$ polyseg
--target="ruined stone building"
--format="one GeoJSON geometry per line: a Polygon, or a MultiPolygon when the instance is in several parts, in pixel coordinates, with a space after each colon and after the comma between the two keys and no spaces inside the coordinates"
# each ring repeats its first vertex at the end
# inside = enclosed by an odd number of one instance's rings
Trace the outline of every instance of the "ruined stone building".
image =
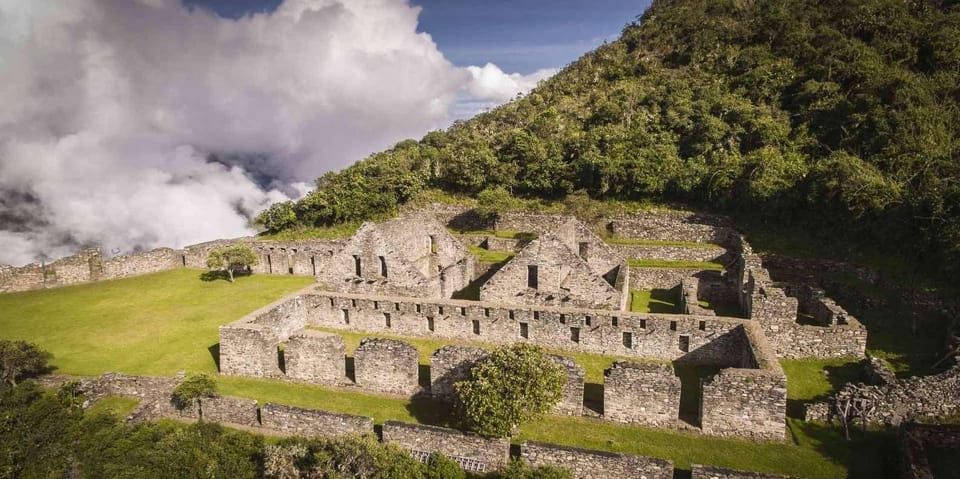
{"type": "Polygon", "coordinates": [[[475,259],[465,246],[454,237],[429,214],[411,214],[378,224],[364,223],[349,241],[325,263],[316,276],[319,283],[327,290],[345,292],[393,295],[429,298],[448,298],[455,292],[463,288],[473,279],[475,259]]]}
{"type": "Polygon", "coordinates": [[[549,305],[584,308],[625,309],[628,298],[628,268],[625,260],[608,246],[585,225],[576,219],[568,219],[562,225],[532,241],[524,247],[483,285],[480,291],[480,301],[538,305],[549,305]]]}

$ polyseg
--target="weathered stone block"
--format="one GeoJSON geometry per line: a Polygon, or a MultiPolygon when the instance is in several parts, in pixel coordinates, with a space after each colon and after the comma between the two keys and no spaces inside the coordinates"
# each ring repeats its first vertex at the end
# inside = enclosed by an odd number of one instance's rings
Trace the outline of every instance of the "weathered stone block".
{"type": "Polygon", "coordinates": [[[432,454],[441,453],[458,463],[464,470],[472,472],[490,472],[499,470],[506,465],[509,460],[510,443],[508,438],[487,438],[450,429],[433,426],[411,424],[388,420],[383,426],[382,435],[384,443],[393,443],[411,452],[414,457],[426,462],[432,454]]]}
{"type": "Polygon", "coordinates": [[[674,373],[672,365],[616,361],[611,368],[605,371],[604,392],[604,418],[615,421],[664,428],[676,428],[679,414],[681,387],[680,380],[674,373]]]}
{"type": "Polygon", "coordinates": [[[364,338],[354,354],[355,376],[356,384],[365,389],[392,394],[411,395],[419,391],[418,375],[419,367],[419,354],[415,347],[401,341],[377,338],[364,338]]]}
{"type": "Polygon", "coordinates": [[[673,479],[673,465],[670,461],[639,456],[582,449],[535,442],[527,442],[521,445],[521,456],[531,467],[550,466],[560,467],[569,471],[574,479],[612,478],[625,479],[673,479]]]}
{"type": "Polygon", "coordinates": [[[563,386],[561,401],[554,408],[553,412],[557,414],[580,416],[583,412],[584,384],[584,371],[572,358],[565,356],[550,356],[554,362],[562,367],[566,375],[566,381],[563,386]]]}
{"type": "Polygon", "coordinates": [[[332,413],[324,411],[277,404],[267,403],[262,406],[260,411],[262,427],[302,436],[310,437],[329,438],[359,434],[373,434],[373,419],[369,417],[332,413]]]}
{"type": "Polygon", "coordinates": [[[338,334],[311,330],[304,330],[291,336],[285,344],[284,355],[286,375],[291,378],[315,383],[331,385],[338,385],[343,383],[345,379],[345,343],[342,336],[338,334]]]}

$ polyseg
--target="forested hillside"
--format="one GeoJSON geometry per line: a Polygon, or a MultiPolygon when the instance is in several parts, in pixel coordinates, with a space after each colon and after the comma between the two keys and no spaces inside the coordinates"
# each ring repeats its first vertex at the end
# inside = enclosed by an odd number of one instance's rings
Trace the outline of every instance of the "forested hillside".
{"type": "Polygon", "coordinates": [[[317,179],[317,190],[298,202],[275,205],[259,218],[273,232],[303,225],[327,225],[368,218],[409,201],[428,188],[472,195],[500,185],[519,197],[560,198],[580,189],[597,199],[646,199],[688,202],[726,211],[740,218],[762,219],[827,237],[878,247],[888,252],[930,262],[943,272],[960,272],[960,4],[952,0],[660,0],[625,30],[620,39],[589,53],[521,99],[440,132],[432,132],[418,142],[408,140],[345,169],[317,179]]]}

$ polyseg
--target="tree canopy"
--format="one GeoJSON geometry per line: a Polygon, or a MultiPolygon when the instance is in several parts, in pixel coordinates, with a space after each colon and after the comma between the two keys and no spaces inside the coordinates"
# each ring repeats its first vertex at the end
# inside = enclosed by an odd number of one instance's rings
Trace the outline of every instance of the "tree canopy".
{"type": "Polygon", "coordinates": [[[212,250],[209,254],[206,262],[207,266],[227,273],[230,281],[234,282],[234,273],[238,271],[243,271],[250,267],[258,264],[258,258],[249,245],[238,244],[212,250]]]}
{"type": "Polygon", "coordinates": [[[826,239],[840,238],[901,256],[947,274],[960,272],[960,39],[960,6],[952,1],[850,0],[827,2],[812,0],[658,0],[635,22],[627,25],[620,38],[582,57],[523,98],[442,131],[431,132],[418,142],[407,140],[339,172],[330,172],[317,180],[317,189],[295,204],[279,206],[259,218],[271,229],[359,221],[385,214],[429,188],[501,199],[500,189],[526,198],[561,198],[581,189],[595,199],[617,199],[681,201],[724,210],[738,217],[797,227],[826,239]]]}
{"type": "Polygon", "coordinates": [[[466,428],[485,436],[500,437],[509,435],[514,428],[549,411],[559,402],[566,379],[565,371],[537,346],[527,343],[517,343],[512,345],[499,347],[481,360],[470,371],[469,379],[454,383],[457,399],[457,410],[466,428]]]}
{"type": "Polygon", "coordinates": [[[17,385],[19,381],[49,371],[48,361],[52,358],[51,354],[30,343],[23,341],[15,341],[0,339],[0,390],[17,385]]]}

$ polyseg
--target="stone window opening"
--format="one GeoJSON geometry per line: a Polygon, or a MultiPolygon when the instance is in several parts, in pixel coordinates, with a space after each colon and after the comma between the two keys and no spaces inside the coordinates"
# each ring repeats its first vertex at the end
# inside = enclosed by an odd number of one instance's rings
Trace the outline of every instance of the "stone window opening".
{"type": "Polygon", "coordinates": [[[401,306],[400,303],[395,303],[395,311],[399,311],[401,310],[401,306]]]}
{"type": "Polygon", "coordinates": [[[566,315],[564,314],[560,314],[559,317],[559,321],[561,324],[565,324],[566,322],[566,315]]]}
{"type": "Polygon", "coordinates": [[[476,335],[480,335],[480,321],[478,320],[473,320],[472,323],[473,334],[476,335]]]}
{"type": "Polygon", "coordinates": [[[700,321],[698,326],[700,331],[705,331],[706,327],[706,322],[702,320],[700,321]]]}
{"type": "Polygon", "coordinates": [[[436,235],[430,235],[429,237],[430,251],[431,254],[437,254],[438,252],[438,244],[436,235]]]}
{"type": "Polygon", "coordinates": [[[354,308],[358,307],[357,306],[357,300],[355,299],[351,299],[351,306],[354,308]]]}
{"type": "Polygon", "coordinates": [[[589,243],[587,242],[579,242],[578,249],[578,254],[581,259],[586,260],[588,255],[589,243]]]}
{"type": "MultiPolygon", "coordinates": [[[[617,327],[619,322],[618,317],[612,317],[612,321],[611,319],[612,325],[613,327],[617,327]]],[[[641,325],[643,321],[644,320],[641,320],[641,325]]]]}
{"type": "Polygon", "coordinates": [[[509,310],[508,312],[508,316],[511,320],[515,319],[515,314],[513,310],[509,310]]]}
{"type": "Polygon", "coordinates": [[[570,330],[570,339],[575,343],[579,343],[580,341],[580,328],[575,327],[571,327],[570,330]]]}
{"type": "Polygon", "coordinates": [[[535,290],[538,289],[538,265],[527,265],[527,287],[535,290]]]}
{"type": "Polygon", "coordinates": [[[392,327],[391,322],[391,317],[390,313],[384,313],[384,318],[385,326],[388,330],[392,327]]]}
{"type": "Polygon", "coordinates": [[[622,343],[625,348],[632,349],[633,347],[633,336],[631,332],[623,332],[622,335],[622,343]]]}
{"type": "Polygon", "coordinates": [[[355,276],[362,276],[362,270],[361,257],[358,255],[353,255],[354,262],[355,276]]]}
{"type": "Polygon", "coordinates": [[[341,317],[343,324],[349,325],[349,319],[350,321],[349,314],[349,310],[345,309],[341,309],[341,317]]]}
{"type": "Polygon", "coordinates": [[[293,275],[294,273],[294,268],[292,267],[288,267],[288,274],[293,275]]]}
{"type": "Polygon", "coordinates": [[[491,312],[490,309],[491,308],[484,308],[484,316],[486,317],[490,317],[491,312]]]}
{"type": "Polygon", "coordinates": [[[313,277],[317,275],[316,268],[316,260],[315,256],[311,256],[311,265],[313,277]]]}
{"type": "Polygon", "coordinates": [[[435,324],[434,319],[432,316],[428,316],[427,319],[427,327],[428,331],[433,332],[435,331],[435,324]]]}
{"type": "Polygon", "coordinates": [[[380,308],[380,306],[379,301],[374,301],[373,304],[375,310],[379,310],[380,308]]]}
{"type": "MultiPolygon", "coordinates": [[[[268,270],[268,274],[272,274],[272,260],[271,255],[268,254],[266,257],[267,261],[268,270]]],[[[271,250],[273,249],[272,247],[271,250]]]]}
{"type": "Polygon", "coordinates": [[[465,316],[467,315],[467,311],[466,307],[462,307],[461,306],[460,311],[461,316],[465,316]]]}
{"type": "Polygon", "coordinates": [[[185,255],[181,255],[182,263],[185,268],[187,265],[186,257],[185,255]]]}
{"type": "Polygon", "coordinates": [[[587,327],[591,326],[592,320],[591,316],[585,316],[585,323],[587,327]]]}
{"type": "Polygon", "coordinates": [[[677,329],[677,322],[675,321],[671,321],[670,324],[670,330],[672,331],[676,331],[677,329]]]}
{"type": "Polygon", "coordinates": [[[416,312],[421,314],[422,310],[421,304],[416,304],[416,312]]]}
{"type": "Polygon", "coordinates": [[[690,336],[685,334],[679,336],[678,346],[681,352],[689,352],[689,348],[690,336]]]}
{"type": "Polygon", "coordinates": [[[386,261],[384,256],[378,256],[379,260],[379,273],[381,277],[386,278],[388,277],[388,273],[386,261]]]}
{"type": "Polygon", "coordinates": [[[646,329],[647,325],[647,323],[646,319],[641,319],[640,322],[640,328],[645,329],[646,329]]]}
{"type": "Polygon", "coordinates": [[[534,311],[533,316],[535,320],[539,320],[540,319],[540,315],[539,311],[534,311]]]}
{"type": "Polygon", "coordinates": [[[528,323],[525,323],[521,322],[520,324],[519,322],[519,333],[521,338],[528,339],[529,337],[529,330],[528,323]]]}
{"type": "Polygon", "coordinates": [[[335,302],[334,298],[329,298],[330,306],[331,308],[335,307],[335,302]]]}
{"type": "Polygon", "coordinates": [[[444,313],[444,307],[442,306],[438,306],[438,314],[443,315],[444,313]]]}

